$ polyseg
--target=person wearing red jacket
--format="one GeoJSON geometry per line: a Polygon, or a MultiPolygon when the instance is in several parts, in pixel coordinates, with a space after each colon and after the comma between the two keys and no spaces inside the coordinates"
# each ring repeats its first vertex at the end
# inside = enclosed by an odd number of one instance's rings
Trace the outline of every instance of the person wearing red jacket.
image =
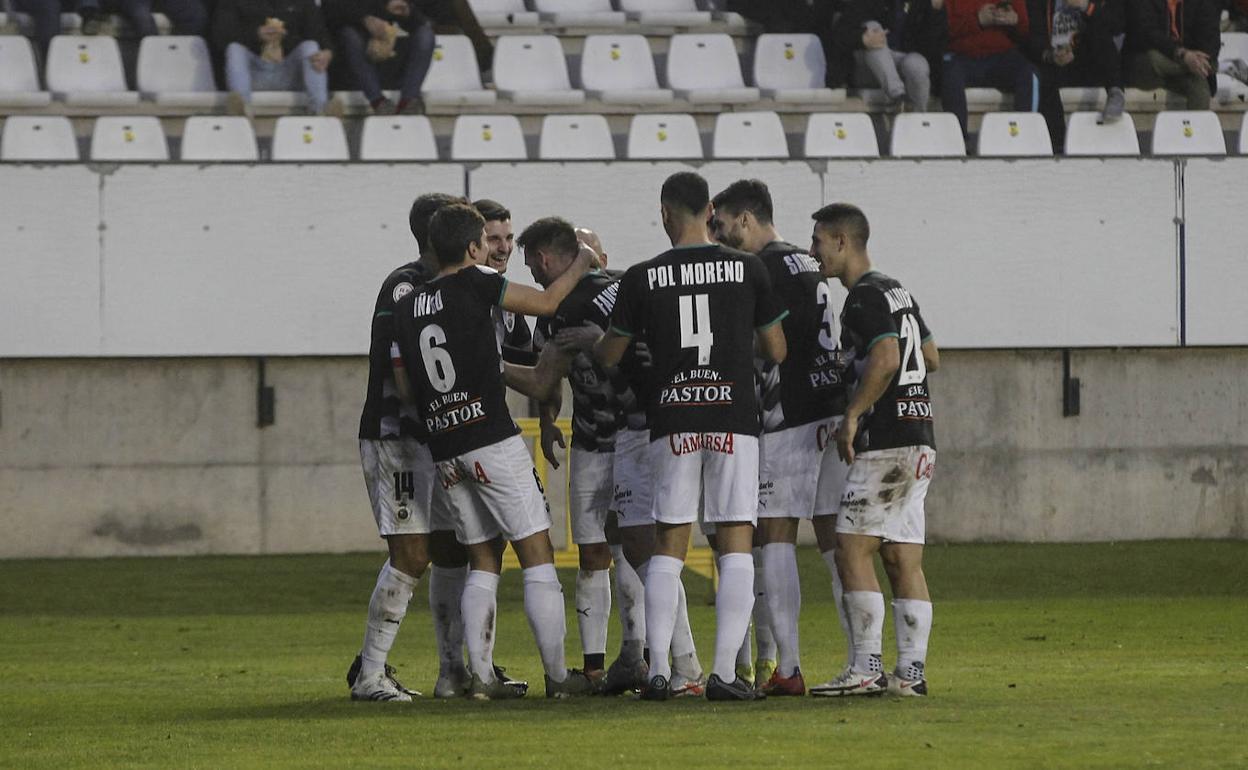
{"type": "Polygon", "coordinates": [[[946,0],[949,41],[943,69],[942,100],[944,109],[958,116],[964,136],[968,134],[965,89],[969,87],[985,87],[1013,91],[1015,111],[1036,111],[1037,81],[1035,69],[1021,50],[1029,31],[1027,11],[1024,0],[1002,0],[995,2],[980,0],[946,0]]]}

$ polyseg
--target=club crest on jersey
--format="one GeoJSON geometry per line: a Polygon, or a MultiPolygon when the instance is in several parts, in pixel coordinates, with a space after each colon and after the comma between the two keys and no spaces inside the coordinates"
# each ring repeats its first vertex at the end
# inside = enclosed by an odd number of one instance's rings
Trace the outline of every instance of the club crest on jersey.
{"type": "Polygon", "coordinates": [[[734,454],[734,433],[692,433],[690,434],[668,434],[669,445],[673,455],[679,456],[703,450],[727,454],[734,454]]]}
{"type": "Polygon", "coordinates": [[[409,509],[405,506],[399,508],[396,512],[396,518],[400,521],[405,521],[409,518],[410,514],[409,509]]]}
{"type": "Polygon", "coordinates": [[[503,316],[504,327],[509,334],[515,329],[516,317],[514,313],[508,311],[504,311],[503,316]]]}
{"type": "Polygon", "coordinates": [[[392,293],[393,302],[397,303],[404,297],[409,294],[414,290],[414,286],[409,282],[404,281],[395,286],[392,293]]]}

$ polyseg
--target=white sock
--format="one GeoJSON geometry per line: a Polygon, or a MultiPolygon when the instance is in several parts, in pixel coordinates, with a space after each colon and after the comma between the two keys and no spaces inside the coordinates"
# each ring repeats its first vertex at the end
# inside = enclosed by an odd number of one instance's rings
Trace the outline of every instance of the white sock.
{"type": "Polygon", "coordinates": [[[645,641],[644,586],[639,576],[624,556],[623,546],[615,545],[610,547],[616,568],[615,573],[615,592],[616,606],[622,628],[620,657],[629,662],[633,662],[641,659],[645,641]]]}
{"type": "Polygon", "coordinates": [[[867,591],[849,591],[844,593],[843,599],[854,645],[854,653],[851,666],[859,673],[882,672],[882,637],[885,607],[882,593],[867,591]]]}
{"type": "MultiPolygon", "coordinates": [[[[564,641],[566,633],[566,621],[563,592],[553,563],[523,569],[525,612],[538,647],[546,675],[554,682],[562,682],[566,679],[567,671],[564,653],[564,641]]],[[[609,590],[604,588],[605,593],[609,596],[609,590]]],[[[603,643],[605,651],[605,637],[603,643]]]]}
{"type": "Polygon", "coordinates": [[[834,548],[821,554],[831,573],[833,597],[838,619],[846,640],[846,666],[851,665],[854,657],[852,634],[844,609],[843,598],[843,586],[837,568],[835,557],[836,552],[834,548]]]}
{"type": "MultiPolygon", "coordinates": [[[[755,600],[752,614],[756,651],[755,657],[759,659],[777,660],[777,647],[769,604],[766,594],[766,582],[763,575],[764,565],[761,546],[752,549],[754,564],[754,582],[755,600]]],[[[747,654],[747,666],[749,662],[747,654]]]]}
{"type": "Polygon", "coordinates": [[[462,612],[464,635],[467,646],[469,666],[473,674],[486,684],[494,681],[493,660],[492,654],[495,642],[494,626],[499,576],[485,571],[470,570],[462,594],[462,612]]]}
{"type": "Polygon", "coordinates": [[[365,633],[361,654],[361,676],[369,676],[384,670],[388,654],[394,642],[400,625],[406,614],[410,600],[418,579],[397,570],[387,561],[380,570],[370,601],[365,633]]]}
{"type": "Polygon", "coordinates": [[[765,545],[762,550],[767,603],[778,654],[778,670],[781,677],[791,677],[800,667],[800,656],[798,623],[800,615],[801,599],[795,544],[781,542],[765,545]]]}
{"type": "Polygon", "coordinates": [[[725,682],[733,682],[736,677],[735,671],[736,655],[740,648],[740,642],[749,626],[754,600],[754,572],[753,557],[751,553],[728,553],[719,558],[720,579],[716,599],[716,647],[713,671],[725,682]]]}
{"type": "Polygon", "coordinates": [[[702,667],[698,658],[688,616],[686,591],[682,581],[678,581],[678,600],[671,645],[672,667],[674,674],[690,680],[702,679],[702,667]]]}
{"type": "Polygon", "coordinates": [[[681,591],[681,572],[683,568],[683,561],[670,556],[656,555],[649,560],[645,580],[645,609],[647,624],[647,645],[651,652],[649,677],[662,676],[670,681],[671,669],[668,654],[673,642],[673,632],[676,622],[681,591]]]}
{"type": "Polygon", "coordinates": [[[443,676],[462,671],[464,667],[464,623],[461,609],[463,593],[469,570],[467,566],[448,568],[436,566],[431,567],[429,575],[429,603],[439,657],[439,675],[443,676]]]}
{"type": "Polygon", "coordinates": [[[596,655],[605,655],[611,606],[610,569],[593,571],[577,570],[575,605],[583,652],[585,656],[596,655]]]}
{"type": "Polygon", "coordinates": [[[932,620],[932,602],[914,599],[894,599],[892,603],[898,653],[896,670],[903,678],[915,680],[924,678],[925,661],[932,620]]]}

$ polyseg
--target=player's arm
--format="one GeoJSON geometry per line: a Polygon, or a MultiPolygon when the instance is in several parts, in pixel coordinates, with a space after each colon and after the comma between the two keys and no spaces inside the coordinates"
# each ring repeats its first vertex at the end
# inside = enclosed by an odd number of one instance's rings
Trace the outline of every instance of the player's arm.
{"type": "Polygon", "coordinates": [[[401,401],[408,404],[414,403],[414,392],[399,349],[397,343],[391,343],[391,360],[396,389],[401,401]]]}
{"type": "Polygon", "coordinates": [[[560,304],[590,268],[595,255],[589,247],[582,244],[577,256],[571,265],[559,278],[543,291],[530,287],[507,282],[499,302],[504,309],[520,314],[540,317],[553,315],[560,304]]]}
{"type": "Polygon", "coordinates": [[[782,325],[778,320],[767,326],[756,330],[757,349],[761,357],[776,364],[783,362],[787,355],[787,344],[782,325]]]}
{"type": "Polygon", "coordinates": [[[897,335],[888,335],[877,339],[871,347],[857,388],[853,392],[842,423],[836,437],[838,453],[844,462],[852,464],[854,457],[853,445],[860,419],[886,392],[900,366],[900,351],[897,335]]]}
{"type": "Polygon", "coordinates": [[[596,362],[606,368],[617,367],[625,353],[632,338],[612,327],[593,345],[593,356],[596,362]]]}
{"type": "Polygon", "coordinates": [[[921,350],[925,363],[926,369],[929,373],[937,371],[940,365],[940,354],[934,339],[930,337],[922,343],[921,350]]]}
{"type": "Polygon", "coordinates": [[[556,469],[560,467],[554,448],[554,443],[566,451],[566,445],[563,433],[556,423],[560,411],[562,407],[562,394],[561,389],[556,391],[552,401],[544,402],[539,406],[539,420],[540,432],[539,443],[544,456],[551,466],[556,469]]]}
{"type": "Polygon", "coordinates": [[[535,366],[527,366],[504,361],[504,378],[508,386],[526,396],[542,402],[558,398],[560,390],[562,377],[566,375],[571,358],[563,349],[556,345],[548,345],[543,347],[535,366]]]}

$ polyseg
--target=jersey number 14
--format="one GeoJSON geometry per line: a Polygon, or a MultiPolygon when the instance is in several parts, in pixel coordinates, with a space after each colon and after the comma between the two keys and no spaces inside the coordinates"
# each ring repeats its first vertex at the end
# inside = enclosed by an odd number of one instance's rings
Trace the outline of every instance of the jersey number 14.
{"type": "Polygon", "coordinates": [[[709,365],[714,336],[711,329],[709,305],[709,296],[705,294],[679,296],[680,334],[682,348],[697,347],[698,365],[709,365]]]}

